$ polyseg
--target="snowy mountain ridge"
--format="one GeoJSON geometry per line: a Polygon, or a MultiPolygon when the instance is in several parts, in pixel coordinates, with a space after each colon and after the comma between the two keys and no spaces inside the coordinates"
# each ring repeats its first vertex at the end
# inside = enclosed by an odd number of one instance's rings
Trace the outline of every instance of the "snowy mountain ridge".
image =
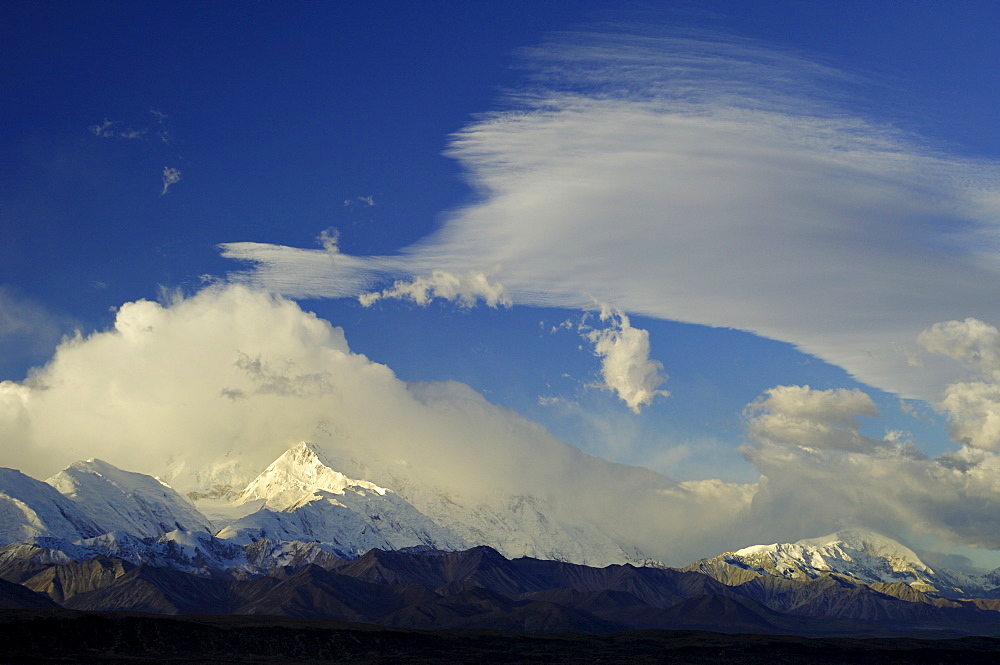
{"type": "Polygon", "coordinates": [[[996,572],[984,574],[970,574],[942,569],[935,570],[924,563],[914,551],[888,537],[864,529],[848,529],[817,538],[809,538],[790,543],[750,546],[691,564],[684,569],[703,572],[726,584],[733,585],[742,584],[757,577],[768,576],[800,581],[817,579],[827,575],[837,575],[879,589],[901,584],[920,592],[943,598],[976,597],[995,597],[1000,586],[996,584],[996,572]]]}
{"type": "Polygon", "coordinates": [[[38,537],[52,537],[73,540],[97,536],[104,531],[94,519],[70,499],[64,496],[54,487],[13,469],[0,468],[0,545],[38,537]]]}
{"type": "Polygon", "coordinates": [[[487,501],[475,501],[452,494],[443,489],[418,485],[397,476],[394,483],[404,497],[437,522],[472,543],[489,545],[508,558],[527,557],[574,562],[597,567],[628,563],[635,565],[663,565],[652,560],[636,548],[629,548],[596,526],[583,521],[567,522],[542,496],[497,492],[487,501]]]}
{"type": "Polygon", "coordinates": [[[750,546],[722,556],[735,563],[740,563],[791,579],[813,578],[823,573],[834,572],[844,574],[867,583],[904,581],[909,584],[928,584],[934,573],[912,550],[885,536],[861,529],[849,529],[818,538],[803,539],[793,543],[750,546]]]}
{"type": "MultiPolygon", "coordinates": [[[[0,511],[5,510],[0,545],[38,538],[53,538],[70,543],[87,541],[86,552],[108,539],[111,548],[98,547],[104,554],[127,557],[131,547],[145,547],[167,533],[199,532],[240,547],[260,541],[323,543],[332,555],[351,558],[373,548],[394,549],[421,547],[453,551],[484,543],[509,557],[528,556],[601,566],[618,563],[645,564],[649,558],[579,517],[567,522],[544,497],[496,492],[487,500],[471,500],[440,488],[425,486],[398,472],[380,475],[392,484],[351,477],[362,465],[333,463],[318,446],[303,442],[290,448],[240,488],[224,492],[194,490],[184,497],[153,476],[125,471],[99,459],[76,462],[43,483],[12,470],[10,487],[30,487],[19,507],[0,499],[0,511]]],[[[226,458],[213,466],[233,471],[240,463],[239,458],[226,458]]],[[[192,477],[171,478],[171,485],[191,485],[192,477]]]]}
{"type": "Polygon", "coordinates": [[[314,542],[259,540],[245,546],[202,532],[189,532],[177,530],[154,537],[141,538],[121,531],[72,542],[64,539],[49,537],[33,538],[0,547],[0,570],[17,561],[28,559],[39,565],[62,565],[74,562],[85,562],[100,557],[120,560],[130,565],[169,569],[203,577],[227,579],[238,579],[271,574],[285,567],[297,567],[311,563],[331,564],[340,560],[328,545],[314,542]]]}
{"type": "Polygon", "coordinates": [[[87,513],[106,532],[121,531],[142,537],[156,537],[166,532],[178,530],[211,532],[211,523],[187,500],[166,484],[148,475],[122,470],[100,459],[92,459],[74,463],[45,481],[87,513]]]}

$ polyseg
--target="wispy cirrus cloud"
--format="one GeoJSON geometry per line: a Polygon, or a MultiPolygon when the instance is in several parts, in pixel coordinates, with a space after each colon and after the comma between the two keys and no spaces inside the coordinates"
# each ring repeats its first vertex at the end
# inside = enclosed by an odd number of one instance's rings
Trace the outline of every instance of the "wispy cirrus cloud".
{"type": "Polygon", "coordinates": [[[147,138],[152,133],[164,143],[169,143],[169,137],[163,123],[170,116],[155,109],[151,108],[149,112],[154,118],[156,122],[150,126],[145,126],[138,129],[119,120],[111,120],[105,117],[103,122],[89,126],[89,131],[96,136],[101,138],[122,139],[134,140],[147,138]]]}

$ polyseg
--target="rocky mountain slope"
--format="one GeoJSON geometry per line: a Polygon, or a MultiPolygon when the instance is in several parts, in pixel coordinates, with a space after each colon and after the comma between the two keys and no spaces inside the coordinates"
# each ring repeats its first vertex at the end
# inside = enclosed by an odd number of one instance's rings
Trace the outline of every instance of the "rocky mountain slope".
{"type": "Polygon", "coordinates": [[[704,629],[719,632],[817,635],[932,634],[939,636],[965,634],[1000,635],[1000,613],[969,606],[942,607],[910,602],[875,592],[868,587],[785,580],[765,593],[756,585],[727,586],[699,572],[624,566],[597,568],[529,558],[508,560],[491,548],[477,547],[462,552],[373,550],[354,560],[335,560],[274,569],[269,574],[213,576],[146,564],[135,565],[110,557],[96,557],[87,561],[39,564],[39,549],[11,557],[8,546],[3,553],[0,575],[8,584],[36,592],[20,602],[36,602],[42,595],[68,609],[92,611],[134,611],[167,614],[214,614],[282,616],[306,619],[322,618],[419,629],[482,628],[534,632],[611,632],[630,629],[704,629]]]}

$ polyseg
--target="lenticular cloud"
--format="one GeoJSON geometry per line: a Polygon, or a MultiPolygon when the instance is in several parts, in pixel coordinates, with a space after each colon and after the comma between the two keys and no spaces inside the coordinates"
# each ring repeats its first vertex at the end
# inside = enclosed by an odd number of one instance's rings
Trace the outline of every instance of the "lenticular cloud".
{"type": "Polygon", "coordinates": [[[932,399],[956,374],[913,366],[905,352],[920,331],[936,322],[961,317],[1000,320],[992,286],[997,278],[998,165],[968,160],[930,149],[927,142],[867,117],[844,91],[863,84],[828,68],[751,43],[609,34],[574,34],[524,53],[531,82],[508,99],[508,110],[484,116],[452,136],[448,154],[458,160],[481,197],[473,204],[452,212],[438,232],[392,257],[327,257],[324,252],[245,243],[223,245],[224,256],[251,262],[251,269],[233,276],[293,296],[356,297],[399,279],[430,278],[436,269],[459,274],[499,267],[493,276],[518,304],[587,308],[595,299],[627,313],[746,330],[794,344],[875,386],[907,396],[932,399]]]}

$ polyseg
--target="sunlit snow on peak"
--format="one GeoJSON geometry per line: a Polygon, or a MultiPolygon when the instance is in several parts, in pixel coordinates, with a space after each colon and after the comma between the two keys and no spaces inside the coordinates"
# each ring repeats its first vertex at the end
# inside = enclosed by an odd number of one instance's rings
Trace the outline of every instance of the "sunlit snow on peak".
{"type": "Polygon", "coordinates": [[[277,510],[285,510],[323,492],[342,495],[348,490],[362,494],[367,490],[383,496],[388,490],[369,481],[352,479],[331,468],[315,447],[303,441],[287,451],[272,463],[237,496],[236,502],[241,504],[262,498],[268,507],[277,510]]]}

